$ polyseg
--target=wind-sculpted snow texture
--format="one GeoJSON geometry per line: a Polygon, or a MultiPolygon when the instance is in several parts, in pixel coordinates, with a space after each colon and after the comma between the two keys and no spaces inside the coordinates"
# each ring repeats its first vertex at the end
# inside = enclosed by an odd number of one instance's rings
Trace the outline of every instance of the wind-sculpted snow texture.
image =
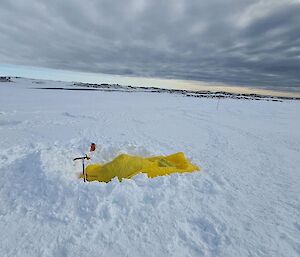
{"type": "MultiPolygon", "coordinates": [[[[13,79],[14,83],[0,83],[0,256],[58,256],[223,256],[274,256],[295,257],[300,255],[300,135],[300,101],[267,102],[231,99],[219,99],[190,98],[170,94],[85,91],[36,90],[38,83],[23,79],[13,79]],[[85,183],[77,177],[81,170],[81,163],[73,163],[72,159],[84,153],[92,141],[98,145],[93,162],[105,162],[122,153],[146,156],[184,151],[192,162],[202,167],[203,171],[189,174],[178,174],[152,179],[139,175],[132,180],[125,180],[121,183],[116,179],[109,183],[85,183]]],[[[43,87],[65,87],[68,83],[45,81],[43,87]]]]}

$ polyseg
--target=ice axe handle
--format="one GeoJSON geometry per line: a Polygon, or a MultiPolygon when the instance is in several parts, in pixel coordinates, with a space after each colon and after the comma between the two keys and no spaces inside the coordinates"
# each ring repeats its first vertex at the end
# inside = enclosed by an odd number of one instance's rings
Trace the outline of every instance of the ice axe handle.
{"type": "Polygon", "coordinates": [[[82,167],[83,171],[82,172],[84,180],[85,183],[87,180],[85,169],[84,160],[87,159],[85,160],[90,160],[90,156],[89,158],[86,154],[85,156],[74,158],[73,161],[80,160],[82,160],[82,167]]]}

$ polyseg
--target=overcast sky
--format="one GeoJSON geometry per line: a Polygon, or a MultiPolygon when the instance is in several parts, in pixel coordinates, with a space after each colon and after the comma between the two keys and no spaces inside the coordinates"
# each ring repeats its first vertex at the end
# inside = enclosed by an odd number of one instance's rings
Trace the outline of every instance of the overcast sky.
{"type": "Polygon", "coordinates": [[[233,85],[242,85],[272,88],[296,87],[300,88],[300,0],[294,0],[183,0],[126,0],[21,0],[0,0],[0,63],[52,68],[58,69],[134,76],[215,82],[233,85]]]}

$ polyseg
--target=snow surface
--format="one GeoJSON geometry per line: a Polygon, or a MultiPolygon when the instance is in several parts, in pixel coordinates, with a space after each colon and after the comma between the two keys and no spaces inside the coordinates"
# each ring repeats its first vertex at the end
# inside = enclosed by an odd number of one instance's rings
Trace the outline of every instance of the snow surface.
{"type": "Polygon", "coordinates": [[[291,257],[300,255],[300,101],[273,102],[223,99],[190,98],[172,94],[45,90],[33,89],[33,87],[51,87],[70,86],[70,83],[46,81],[39,85],[28,79],[13,79],[16,83],[0,83],[0,256],[90,256],[278,256],[291,257]],[[84,183],[76,177],[81,170],[81,163],[74,163],[72,159],[84,153],[91,142],[97,143],[98,148],[93,161],[100,162],[109,161],[121,152],[146,156],[184,151],[192,162],[202,167],[201,172],[148,179],[143,175],[139,175],[132,180],[125,180],[121,183],[115,180],[109,183],[84,183]]]}

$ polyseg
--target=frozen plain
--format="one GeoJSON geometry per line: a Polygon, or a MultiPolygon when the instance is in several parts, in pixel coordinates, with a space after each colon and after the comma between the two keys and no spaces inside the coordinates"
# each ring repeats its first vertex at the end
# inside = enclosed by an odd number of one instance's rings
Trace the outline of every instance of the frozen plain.
{"type": "Polygon", "coordinates": [[[47,90],[32,89],[36,87],[64,87],[71,83],[45,81],[43,85],[27,79],[14,79],[15,83],[0,83],[0,256],[161,256],[272,256],[297,257],[300,253],[300,101],[273,102],[241,100],[192,98],[169,94],[47,90]],[[161,154],[169,154],[180,151],[202,168],[201,172],[148,179],[143,175],[121,182],[114,180],[108,184],[95,182],[85,183],[77,178],[81,168],[80,163],[73,163],[72,159],[84,153],[92,141],[98,145],[93,162],[109,161],[121,152],[146,156],[161,154]]]}

